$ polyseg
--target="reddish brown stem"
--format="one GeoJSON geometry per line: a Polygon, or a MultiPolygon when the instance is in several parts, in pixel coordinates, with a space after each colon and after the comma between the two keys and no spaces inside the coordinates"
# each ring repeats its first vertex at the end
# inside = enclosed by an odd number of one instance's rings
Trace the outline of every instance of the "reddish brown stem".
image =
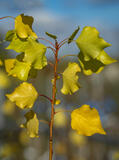
{"type": "Polygon", "coordinates": [[[44,97],[50,101],[52,104],[52,99],[49,97],[45,95],[41,94],[42,95],[38,95],[44,97]]]}
{"type": "Polygon", "coordinates": [[[1,17],[0,19],[11,18],[16,19],[14,17],[10,16],[4,16],[6,17],[1,17]]]}
{"type": "Polygon", "coordinates": [[[50,43],[55,49],[55,45],[50,41],[42,37],[38,37],[38,39],[43,40],[50,43]]]}
{"type": "Polygon", "coordinates": [[[50,132],[49,147],[49,160],[52,160],[53,154],[53,128],[54,114],[54,107],[56,96],[56,87],[57,73],[57,69],[58,59],[58,55],[59,47],[57,46],[59,46],[56,40],[55,47],[56,51],[54,57],[55,55],[55,59],[54,72],[54,81],[52,89],[52,100],[51,109],[51,113],[50,128],[50,132]]]}
{"type": "Polygon", "coordinates": [[[48,62],[49,65],[54,68],[54,64],[52,62],[48,62]]]}
{"type": "Polygon", "coordinates": [[[73,54],[69,55],[65,55],[59,58],[58,61],[58,62],[64,58],[70,56],[76,56],[77,58],[77,55],[73,54]]]}
{"type": "Polygon", "coordinates": [[[59,43],[59,49],[64,43],[65,42],[69,39],[67,38],[63,40],[59,43]]]}

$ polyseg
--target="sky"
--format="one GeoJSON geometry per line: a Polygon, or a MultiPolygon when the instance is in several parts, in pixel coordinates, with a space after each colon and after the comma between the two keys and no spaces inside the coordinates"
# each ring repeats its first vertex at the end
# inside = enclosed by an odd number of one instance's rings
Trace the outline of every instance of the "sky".
{"type": "MultiPolygon", "coordinates": [[[[42,34],[46,31],[53,33],[58,35],[60,39],[64,38],[71,34],[77,27],[78,25],[82,28],[81,29],[85,26],[93,26],[97,28],[100,32],[102,37],[104,37],[106,41],[110,42],[113,46],[108,50],[112,52],[117,52],[119,48],[118,46],[119,38],[119,5],[119,1],[117,0],[0,0],[0,17],[5,16],[13,16],[15,17],[20,14],[23,13],[34,17],[35,21],[34,22],[34,28],[36,32],[42,34]]],[[[6,30],[9,28],[13,27],[10,21],[4,20],[5,21],[1,23],[1,27],[6,28],[6,30]]]]}

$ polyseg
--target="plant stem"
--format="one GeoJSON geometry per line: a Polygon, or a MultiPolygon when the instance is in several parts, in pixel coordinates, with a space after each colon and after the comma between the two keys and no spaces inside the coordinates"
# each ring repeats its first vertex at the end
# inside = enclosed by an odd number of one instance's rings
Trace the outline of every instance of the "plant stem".
{"type": "Polygon", "coordinates": [[[43,40],[50,43],[55,49],[55,45],[50,41],[42,37],[38,37],[38,39],[43,40]]]}
{"type": "Polygon", "coordinates": [[[55,47],[56,51],[54,56],[55,56],[54,72],[54,81],[52,89],[52,97],[51,110],[51,114],[50,127],[50,131],[49,146],[49,160],[52,160],[53,154],[53,128],[54,114],[54,107],[56,96],[56,85],[57,75],[57,71],[58,57],[59,46],[56,40],[55,47]]]}
{"type": "Polygon", "coordinates": [[[65,55],[58,59],[58,61],[59,61],[64,58],[70,56],[76,56],[77,58],[77,55],[76,54],[72,54],[70,55],[65,55]]]}
{"type": "Polygon", "coordinates": [[[51,102],[52,104],[52,99],[49,97],[45,95],[41,94],[42,95],[38,95],[46,98],[51,102]]]}
{"type": "Polygon", "coordinates": [[[41,122],[49,125],[49,122],[45,120],[38,120],[41,122]]]}
{"type": "Polygon", "coordinates": [[[16,19],[14,17],[10,16],[6,16],[4,17],[0,17],[0,21],[2,19],[9,18],[16,19]]]}

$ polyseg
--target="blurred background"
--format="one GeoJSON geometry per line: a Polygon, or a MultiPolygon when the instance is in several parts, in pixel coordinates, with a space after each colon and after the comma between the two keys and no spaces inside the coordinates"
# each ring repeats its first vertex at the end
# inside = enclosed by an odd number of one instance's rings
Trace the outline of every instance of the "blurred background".
{"type": "MultiPolygon", "coordinates": [[[[108,135],[105,136],[96,134],[96,135],[89,137],[85,137],[77,135],[76,132],[72,131],[70,125],[70,113],[64,113],[59,114],[55,117],[54,138],[54,160],[119,160],[119,82],[119,63],[115,63],[108,66],[98,75],[94,74],[90,76],[86,76],[81,73],[79,75],[79,81],[82,87],[78,92],[71,96],[61,95],[60,90],[62,86],[62,81],[58,81],[58,91],[57,98],[61,100],[61,104],[55,108],[58,109],[73,109],[78,107],[83,104],[89,104],[93,107],[97,108],[99,112],[103,126],[108,135]]],[[[45,34],[46,31],[57,35],[59,41],[69,36],[76,29],[78,25],[82,28],[85,26],[95,26],[99,31],[101,36],[108,42],[112,44],[112,47],[106,49],[107,53],[112,57],[119,60],[119,0],[42,0],[0,0],[0,17],[7,16],[16,16],[23,13],[34,17],[34,23],[33,28],[37,35],[48,38],[45,34]]],[[[3,65],[0,70],[0,160],[48,160],[48,149],[49,129],[47,125],[40,123],[39,134],[41,138],[29,139],[24,129],[20,129],[19,125],[25,121],[24,117],[25,111],[23,112],[12,103],[7,100],[5,96],[6,93],[11,93],[21,82],[15,78],[7,76],[3,65]]],[[[41,71],[39,71],[36,79],[30,79],[29,82],[32,82],[40,94],[45,94],[51,97],[51,80],[53,76],[53,73],[49,65],[41,71]]],[[[48,120],[50,116],[50,103],[45,99],[40,97],[36,102],[33,109],[44,119],[48,120]]],[[[14,24],[13,20],[8,18],[0,21],[0,41],[4,40],[7,31],[14,28],[14,24]]],[[[16,53],[12,51],[4,50],[8,43],[0,42],[0,58],[3,60],[11,57],[15,57],[16,53]]],[[[74,42],[73,44],[63,46],[60,51],[59,56],[66,54],[78,54],[78,49],[74,42]]],[[[77,61],[77,58],[70,57],[62,60],[58,68],[59,72],[63,72],[69,61],[77,61]]],[[[53,61],[52,53],[48,50],[46,55],[50,61],[53,61]]],[[[42,41],[40,42],[46,44],[42,41]]]]}

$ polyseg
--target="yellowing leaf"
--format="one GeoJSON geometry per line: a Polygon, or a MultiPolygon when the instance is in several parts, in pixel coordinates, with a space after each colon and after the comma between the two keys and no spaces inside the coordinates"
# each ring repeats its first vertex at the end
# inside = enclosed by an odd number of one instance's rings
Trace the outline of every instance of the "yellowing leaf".
{"type": "Polygon", "coordinates": [[[105,48],[111,46],[110,44],[105,41],[103,41],[105,40],[99,37],[99,33],[95,27],[84,27],[83,30],[80,35],[76,41],[76,43],[78,46],[80,50],[84,56],[84,60],[86,61],[90,60],[90,57],[94,58],[98,58],[96,57],[99,56],[100,52],[105,48]]]}
{"type": "Polygon", "coordinates": [[[13,38],[15,33],[15,30],[9,30],[6,34],[5,40],[8,41],[12,41],[13,38]]]}
{"type": "Polygon", "coordinates": [[[21,62],[15,59],[9,59],[5,60],[5,64],[6,72],[7,70],[8,74],[14,76],[12,77],[16,77],[20,79],[21,80],[26,81],[28,77],[29,72],[31,68],[31,65],[30,64],[25,62],[21,62]]]}
{"type": "Polygon", "coordinates": [[[46,46],[42,44],[41,44],[36,41],[32,39],[29,39],[29,47],[27,47],[27,50],[26,48],[25,53],[23,61],[33,64],[34,69],[41,69],[47,65],[47,60],[45,56],[46,48],[46,46]]]}
{"type": "Polygon", "coordinates": [[[14,50],[15,51],[19,53],[24,52],[25,52],[25,49],[29,47],[29,43],[28,39],[26,40],[20,39],[16,34],[16,32],[13,36],[13,37],[9,45],[6,49],[14,50]]]}
{"type": "Polygon", "coordinates": [[[13,115],[13,114],[15,111],[15,104],[8,100],[6,100],[2,107],[2,110],[5,115],[13,115]]]}
{"type": "Polygon", "coordinates": [[[71,125],[72,129],[76,130],[78,134],[88,136],[90,136],[97,133],[102,134],[104,134],[105,136],[106,133],[102,127],[99,114],[97,110],[94,108],[92,108],[88,105],[84,105],[79,108],[74,110],[73,112],[72,110],[71,117],[71,125]]]}
{"type": "Polygon", "coordinates": [[[39,122],[36,114],[31,110],[29,112],[25,114],[26,122],[26,123],[21,125],[22,128],[26,128],[27,130],[27,134],[30,135],[28,136],[32,138],[39,137],[38,133],[39,129],[39,122]]]}
{"type": "Polygon", "coordinates": [[[9,71],[9,75],[13,75],[11,76],[16,77],[19,79],[23,81],[26,81],[28,77],[29,72],[31,68],[31,64],[29,63],[24,62],[20,62],[16,60],[14,64],[14,67],[9,71]]]}
{"type": "Polygon", "coordinates": [[[99,57],[98,55],[97,60],[101,61],[104,65],[107,65],[118,61],[112,58],[103,50],[102,52],[101,50],[99,57]]]}
{"type": "Polygon", "coordinates": [[[6,88],[9,87],[10,83],[10,81],[8,77],[4,72],[0,71],[0,89],[6,88]]]}
{"type": "Polygon", "coordinates": [[[76,63],[69,63],[68,66],[63,73],[63,88],[61,90],[62,93],[65,94],[71,94],[75,92],[79,89],[80,86],[78,82],[78,75],[76,75],[77,72],[81,72],[81,70],[78,64],[76,63]]]}
{"type": "Polygon", "coordinates": [[[84,28],[80,35],[76,41],[76,43],[80,50],[79,56],[79,60],[81,65],[83,69],[83,72],[87,75],[91,75],[93,73],[98,73],[102,71],[105,65],[110,64],[116,62],[116,60],[115,60],[108,55],[104,50],[104,48],[111,46],[110,44],[105,41],[104,40],[104,39],[99,37],[99,33],[96,28],[92,27],[84,27],[84,28]]]}
{"type": "Polygon", "coordinates": [[[26,81],[28,77],[29,72],[31,68],[31,65],[29,63],[23,62],[19,62],[18,60],[14,59],[6,59],[5,62],[5,68],[9,75],[13,75],[11,76],[16,77],[23,81],[26,81]]]}
{"type": "Polygon", "coordinates": [[[18,107],[22,109],[28,108],[32,108],[32,107],[34,103],[37,98],[38,94],[36,90],[32,85],[32,84],[25,82],[24,82],[21,84],[15,89],[13,93],[5,95],[9,98],[10,101],[15,102],[18,107]]]}
{"type": "Polygon", "coordinates": [[[24,14],[22,14],[18,16],[15,18],[15,28],[17,35],[21,38],[27,38],[29,36],[33,36],[31,37],[37,38],[37,36],[35,32],[33,32],[32,28],[32,24],[34,20],[33,17],[29,16],[24,16],[24,14]]]}

